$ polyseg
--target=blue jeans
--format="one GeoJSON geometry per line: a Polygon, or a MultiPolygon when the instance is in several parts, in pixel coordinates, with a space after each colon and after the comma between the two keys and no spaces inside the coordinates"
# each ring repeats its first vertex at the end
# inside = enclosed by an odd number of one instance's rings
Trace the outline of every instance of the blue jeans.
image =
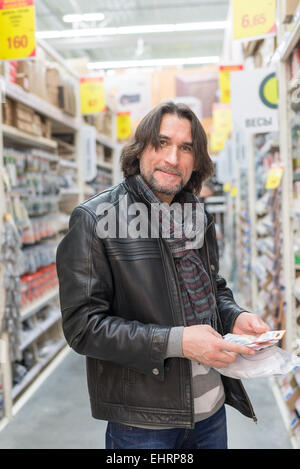
{"type": "Polygon", "coordinates": [[[223,405],[214,415],[196,424],[194,429],[177,428],[156,430],[140,428],[116,423],[109,422],[107,426],[106,435],[106,449],[227,449],[227,431],[225,405],[223,405]]]}

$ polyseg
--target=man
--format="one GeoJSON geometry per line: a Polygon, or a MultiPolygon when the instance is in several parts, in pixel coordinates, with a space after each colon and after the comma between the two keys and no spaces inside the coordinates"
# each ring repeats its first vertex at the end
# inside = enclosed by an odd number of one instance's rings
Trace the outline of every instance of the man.
{"type": "Polygon", "coordinates": [[[192,194],[200,192],[202,182],[211,175],[213,166],[208,154],[206,135],[196,115],[185,104],[163,103],[150,112],[138,126],[133,143],[124,148],[121,158],[124,181],[92,198],[75,209],[71,217],[69,232],[58,247],[57,260],[64,334],[70,346],[80,354],[86,355],[87,375],[92,414],[95,418],[107,420],[106,447],[123,449],[132,448],[227,448],[225,402],[235,407],[248,417],[255,418],[251,404],[240,381],[222,377],[216,370],[232,363],[239,353],[254,354],[249,348],[228,342],[221,337],[228,332],[253,334],[265,332],[269,327],[256,315],[246,312],[236,304],[225,280],[218,273],[218,253],[213,218],[200,209],[200,221],[197,225],[196,237],[192,233],[190,221],[194,221],[201,202],[192,194]],[[192,218],[184,222],[188,228],[182,235],[175,236],[181,223],[175,215],[170,216],[169,236],[162,236],[167,224],[161,214],[166,214],[175,203],[183,212],[186,206],[192,207],[192,218]],[[151,217],[153,206],[161,211],[156,226],[151,217]],[[138,237],[135,232],[150,220],[146,230],[142,227],[143,236],[138,237]],[[137,223],[133,216],[138,210],[145,215],[137,223]],[[150,227],[155,236],[147,236],[150,227]]]}

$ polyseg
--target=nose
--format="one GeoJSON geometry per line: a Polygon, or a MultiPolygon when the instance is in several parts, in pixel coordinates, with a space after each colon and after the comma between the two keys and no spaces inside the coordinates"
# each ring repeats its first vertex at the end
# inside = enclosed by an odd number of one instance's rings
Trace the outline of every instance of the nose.
{"type": "Polygon", "coordinates": [[[166,161],[169,165],[176,166],[178,163],[178,150],[177,145],[174,144],[169,146],[169,150],[165,155],[165,163],[166,161]]]}

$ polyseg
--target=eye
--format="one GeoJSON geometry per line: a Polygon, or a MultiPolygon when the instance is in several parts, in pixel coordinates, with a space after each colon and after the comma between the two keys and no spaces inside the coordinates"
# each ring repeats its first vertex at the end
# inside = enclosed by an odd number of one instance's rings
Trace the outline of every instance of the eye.
{"type": "Polygon", "coordinates": [[[162,139],[160,141],[160,146],[166,146],[167,145],[167,141],[162,139]]]}
{"type": "Polygon", "coordinates": [[[191,152],[192,150],[192,148],[190,146],[186,145],[182,145],[182,147],[181,147],[184,152],[191,152]]]}

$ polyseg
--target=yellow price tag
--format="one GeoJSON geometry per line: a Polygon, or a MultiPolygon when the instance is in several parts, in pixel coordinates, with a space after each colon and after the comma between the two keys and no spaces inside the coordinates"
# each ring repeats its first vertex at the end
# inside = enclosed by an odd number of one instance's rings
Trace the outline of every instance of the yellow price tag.
{"type": "Polygon", "coordinates": [[[232,186],[231,189],[231,195],[234,199],[237,195],[237,188],[236,186],[232,186]]]}
{"type": "Polygon", "coordinates": [[[274,167],[269,170],[268,176],[266,184],[266,189],[277,189],[279,186],[281,182],[283,171],[283,167],[281,166],[276,166],[278,167],[274,167]]]}
{"type": "Polygon", "coordinates": [[[220,95],[221,93],[220,99],[221,103],[229,103],[231,99],[230,77],[230,73],[234,71],[239,71],[243,70],[243,65],[223,65],[219,67],[219,79],[220,95]]]}
{"type": "Polygon", "coordinates": [[[131,116],[130,112],[121,112],[117,113],[117,139],[126,139],[130,137],[131,133],[131,116]]]}
{"type": "Polygon", "coordinates": [[[232,0],[233,14],[233,21],[234,39],[241,39],[251,37],[264,37],[276,33],[276,0],[232,0]]]}
{"type": "Polygon", "coordinates": [[[94,114],[98,114],[104,111],[106,107],[105,102],[105,95],[104,88],[103,77],[84,77],[80,79],[80,89],[81,109],[81,113],[85,115],[94,114]]]}
{"type": "Polygon", "coordinates": [[[229,183],[225,183],[223,186],[223,190],[225,193],[229,192],[231,188],[231,184],[229,183]]]}
{"type": "Polygon", "coordinates": [[[0,60],[13,60],[24,59],[36,56],[35,23],[35,17],[34,0],[0,0],[0,60]]]}

